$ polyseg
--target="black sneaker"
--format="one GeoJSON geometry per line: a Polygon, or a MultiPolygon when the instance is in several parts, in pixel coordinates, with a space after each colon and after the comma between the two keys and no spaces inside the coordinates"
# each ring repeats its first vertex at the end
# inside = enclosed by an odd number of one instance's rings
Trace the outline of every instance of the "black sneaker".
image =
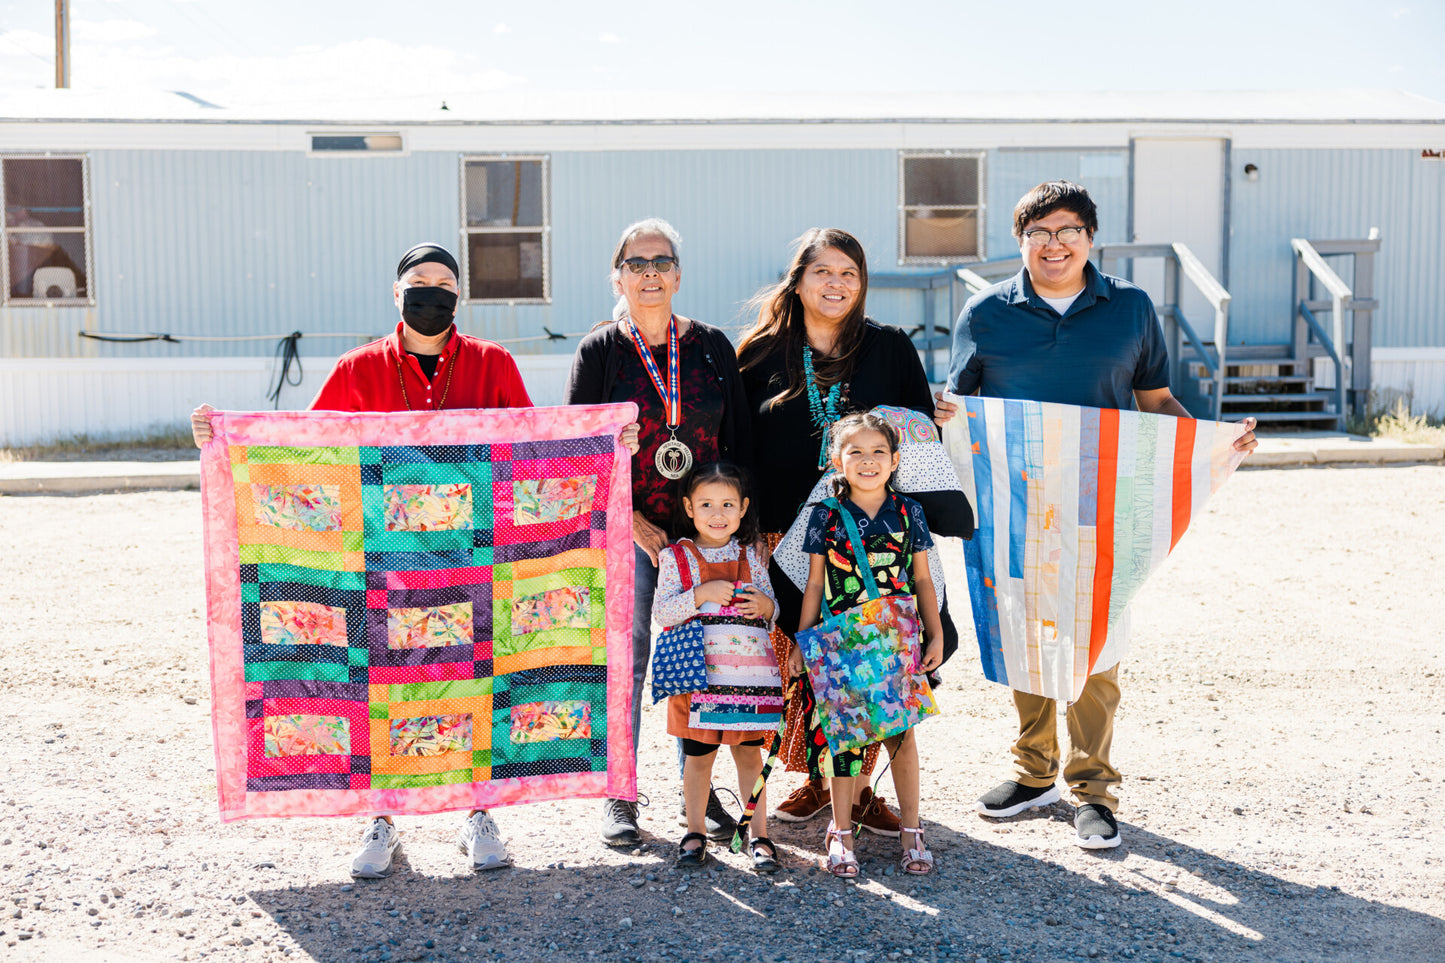
{"type": "Polygon", "coordinates": [[[1121,839],[1116,820],[1112,812],[1106,807],[1100,804],[1087,804],[1077,808],[1074,817],[1074,824],[1077,832],[1076,845],[1088,849],[1103,849],[1119,847],[1121,839]]]}
{"type": "Polygon", "coordinates": [[[608,846],[621,847],[640,845],[641,837],[638,822],[638,806],[636,802],[608,798],[604,801],[601,837],[608,846]]]}
{"type": "Polygon", "coordinates": [[[709,840],[717,842],[728,842],[732,840],[737,828],[737,823],[735,819],[724,807],[714,790],[710,789],[705,817],[706,834],[709,840]]]}
{"type": "Polygon", "coordinates": [[[978,799],[976,805],[978,811],[987,816],[1001,819],[1015,816],[1030,809],[1044,807],[1060,800],[1060,794],[1056,785],[1041,787],[1029,787],[1013,781],[1006,781],[988,792],[978,799]]]}

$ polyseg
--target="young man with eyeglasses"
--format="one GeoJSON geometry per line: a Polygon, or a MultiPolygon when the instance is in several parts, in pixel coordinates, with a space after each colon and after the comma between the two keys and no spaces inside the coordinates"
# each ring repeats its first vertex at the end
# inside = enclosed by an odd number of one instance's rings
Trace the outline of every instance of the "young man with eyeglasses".
{"type": "MultiPolygon", "coordinates": [[[[1126,281],[1102,274],[1088,259],[1098,225],[1096,207],[1084,188],[1064,180],[1040,184],[1021,197],[1013,213],[1013,233],[1019,243],[1025,267],[1015,276],[978,293],[966,303],[955,328],[947,388],[955,393],[1040,401],[1191,417],[1170,391],[1168,356],[1163,334],[1148,293],[1126,281]]],[[[1109,757],[1120,691],[1117,664],[1090,675],[1079,698],[1066,709],[1070,747],[1062,772],[1078,803],[1074,818],[1077,845],[1091,849],[1114,848],[1121,842],[1115,815],[1118,801],[1112,790],[1122,779],[1109,757]]],[[[1019,725],[1013,777],[983,795],[976,804],[981,813],[1001,820],[1058,801],[1060,759],[1054,700],[1014,690],[1019,725]]],[[[1235,444],[1244,452],[1255,448],[1254,419],[1245,419],[1246,433],[1235,444]]],[[[1129,631],[1128,609],[1109,631],[1114,638],[1129,631]]]]}

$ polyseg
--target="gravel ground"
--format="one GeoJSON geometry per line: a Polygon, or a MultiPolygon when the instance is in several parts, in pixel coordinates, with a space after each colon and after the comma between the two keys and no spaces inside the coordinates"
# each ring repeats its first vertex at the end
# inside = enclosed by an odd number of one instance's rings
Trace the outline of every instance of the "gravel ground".
{"type": "MultiPolygon", "coordinates": [[[[1075,848],[1066,804],[1002,824],[977,817],[971,801],[1006,773],[1014,717],[1006,689],[983,681],[968,647],[947,667],[942,716],[921,727],[925,829],[940,866],[923,881],[894,872],[896,841],[864,837],[860,880],[840,883],[815,868],[823,822],[773,825],[787,868],[773,879],[755,876],[742,857],[724,853],[709,872],[674,871],[678,779],[661,707],[647,709],[641,767],[645,845],[629,853],[599,843],[595,800],[498,810],[516,867],[472,877],[452,842],[460,816],[400,817],[405,853],[390,880],[351,881],[346,868],[362,829],[360,819],[219,822],[214,787],[196,492],[0,498],[0,698],[0,740],[12,748],[0,760],[0,958],[11,960],[663,960],[1435,960],[1445,939],[1445,851],[1439,846],[1441,759],[1445,467],[1243,470],[1225,487],[1139,601],[1113,751],[1124,774],[1121,849],[1089,853],[1075,848]]],[[[961,552],[947,554],[948,584],[962,586],[961,552]]],[[[787,775],[773,783],[780,799],[798,780],[787,775]]]]}

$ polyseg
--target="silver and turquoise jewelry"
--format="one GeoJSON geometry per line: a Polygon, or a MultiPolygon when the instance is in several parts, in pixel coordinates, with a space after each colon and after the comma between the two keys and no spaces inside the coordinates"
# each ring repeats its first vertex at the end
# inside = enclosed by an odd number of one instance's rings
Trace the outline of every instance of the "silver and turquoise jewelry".
{"type": "Polygon", "coordinates": [[[825,401],[818,388],[815,375],[811,349],[806,343],[803,347],[802,363],[812,421],[822,432],[818,464],[819,470],[827,466],[831,434],[831,425],[839,419],[839,407],[842,391],[842,383],[835,383],[830,387],[825,401]]]}

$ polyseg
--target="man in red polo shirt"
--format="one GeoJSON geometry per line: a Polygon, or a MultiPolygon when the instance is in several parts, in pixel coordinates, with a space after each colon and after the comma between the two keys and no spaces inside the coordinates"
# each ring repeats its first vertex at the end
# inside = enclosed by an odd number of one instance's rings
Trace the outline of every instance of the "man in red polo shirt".
{"type": "MultiPolygon", "coordinates": [[[[393,334],[349,351],[339,359],[310,406],[311,410],[368,411],[378,412],[433,409],[530,407],[532,403],[511,354],[502,346],[457,332],[453,321],[458,297],[458,264],[452,255],[437,244],[419,244],[402,255],[392,293],[401,317],[393,334]]],[[[493,817],[484,810],[472,810],[463,825],[457,843],[468,854],[473,870],[502,868],[511,862],[493,817]]],[[[376,878],[387,876],[400,838],[388,815],[373,818],[351,867],[353,877],[376,878]]],[[[212,406],[203,404],[192,413],[193,435],[198,448],[212,437],[209,415],[212,406]]]]}

